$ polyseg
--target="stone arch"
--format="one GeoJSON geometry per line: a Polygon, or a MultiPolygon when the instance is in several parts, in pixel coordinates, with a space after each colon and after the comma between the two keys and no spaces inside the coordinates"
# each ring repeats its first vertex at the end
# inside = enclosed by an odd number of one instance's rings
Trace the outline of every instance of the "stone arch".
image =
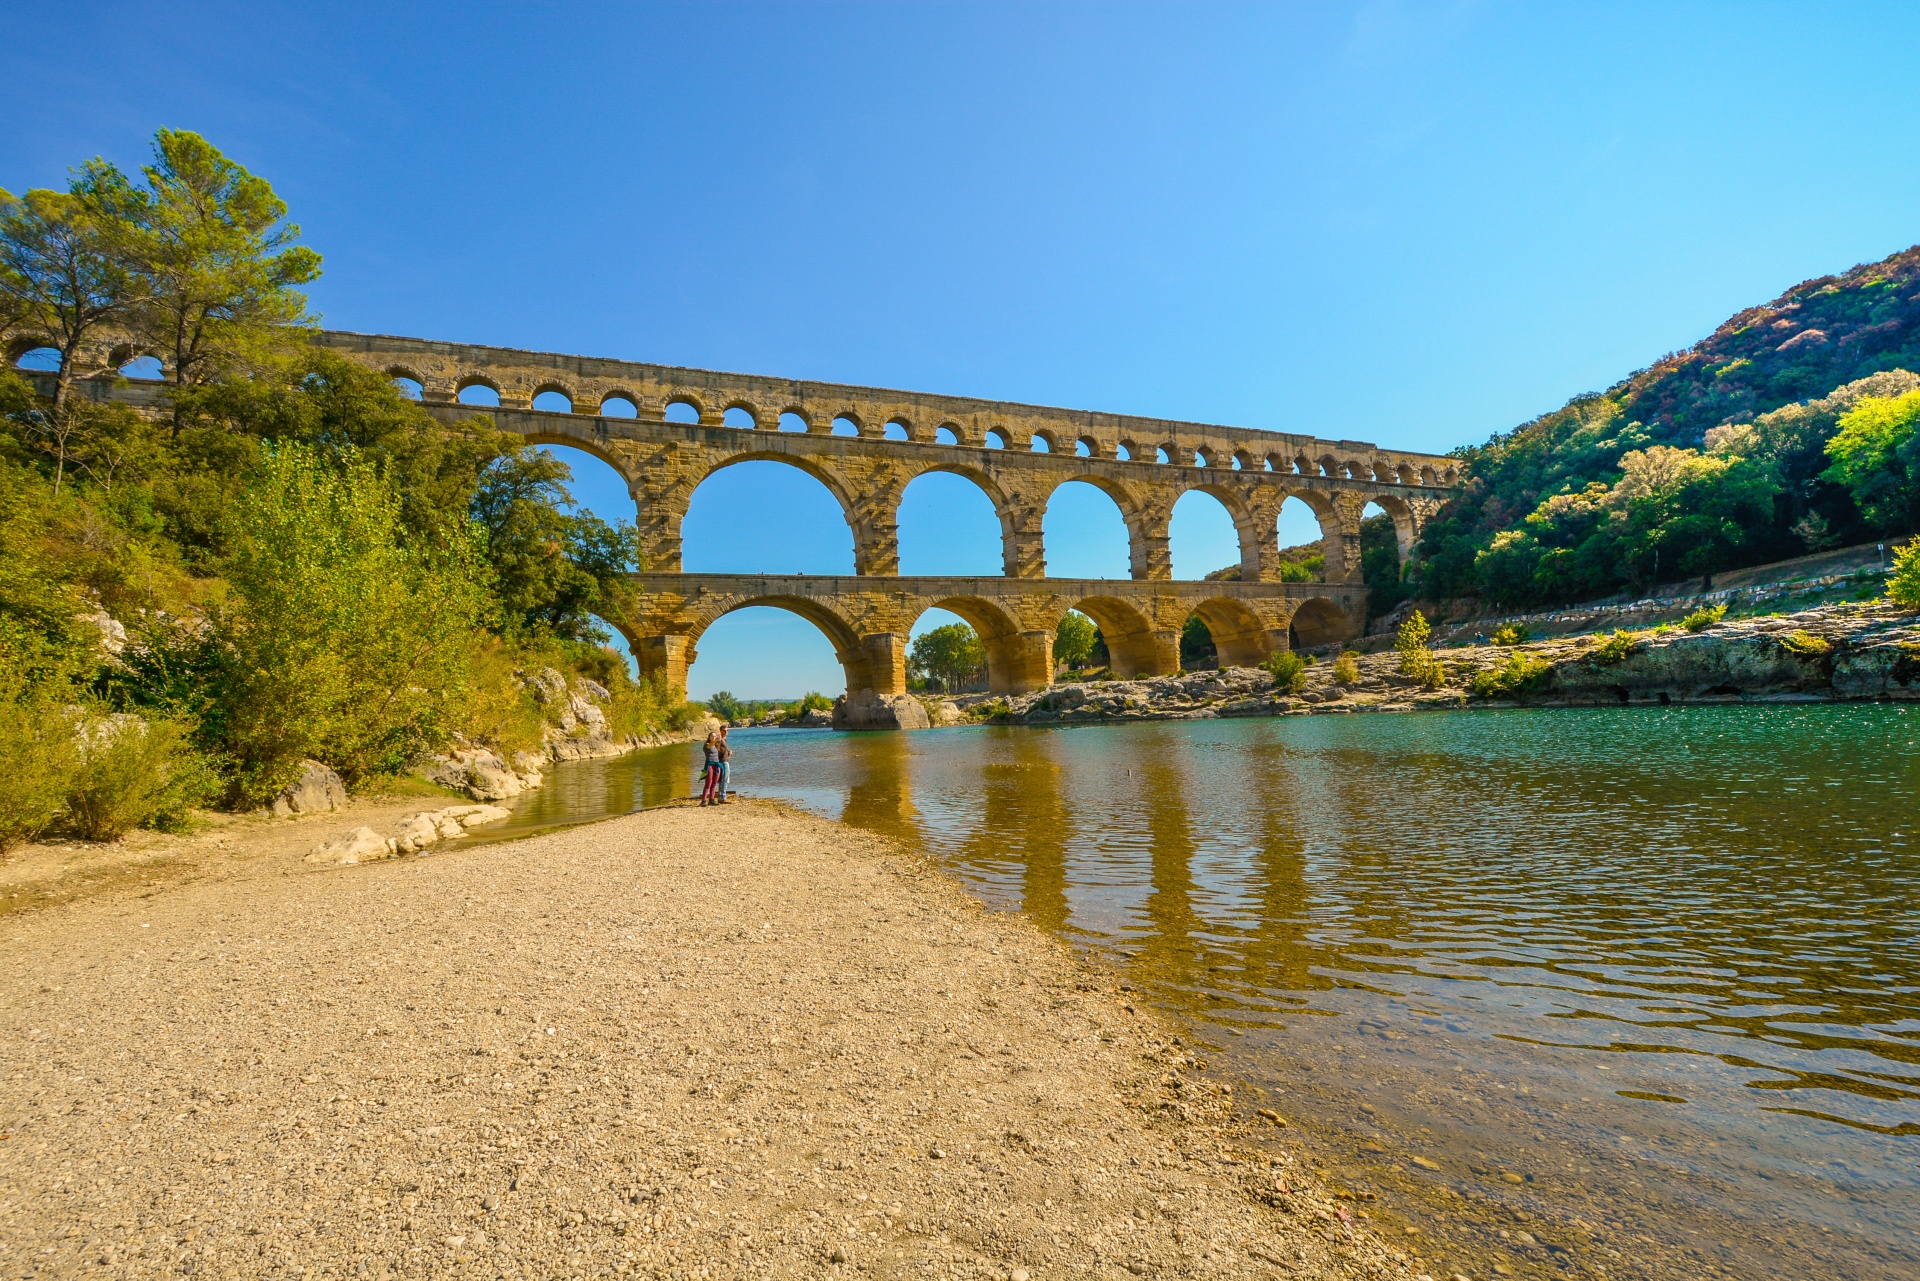
{"type": "Polygon", "coordinates": [[[807,620],[825,636],[842,668],[848,694],[872,689],[872,672],[865,645],[847,619],[822,601],[771,593],[709,597],[695,610],[687,630],[666,635],[629,637],[633,652],[643,675],[663,681],[674,692],[685,697],[688,673],[696,659],[699,639],[720,619],[739,610],[759,606],[777,608],[807,620]]]}
{"type": "MultiPolygon", "coordinates": [[[[526,400],[529,407],[543,395],[552,394],[563,397],[568,402],[568,408],[565,412],[572,413],[578,401],[572,389],[562,383],[553,381],[545,381],[534,386],[526,400]]],[[[561,411],[542,411],[546,412],[563,412],[561,411]]]]}
{"type": "Polygon", "coordinates": [[[908,474],[900,492],[901,497],[913,481],[928,473],[937,472],[961,476],[976,485],[991,502],[1001,527],[1003,572],[1007,577],[1015,574],[1014,551],[1019,535],[1012,513],[1013,503],[1011,495],[988,471],[963,462],[941,462],[930,463],[908,474]]]}
{"type": "MultiPolygon", "coordinates": [[[[403,378],[411,380],[424,388],[427,384],[427,380],[416,367],[396,363],[385,366],[382,371],[384,375],[390,379],[398,379],[403,378]]],[[[9,356],[9,364],[18,357],[9,356]]]]}
{"type": "Polygon", "coordinates": [[[1242,601],[1227,597],[1216,597],[1201,602],[1191,611],[1199,615],[1212,635],[1220,667],[1253,667],[1263,663],[1273,654],[1274,642],[1266,623],[1242,601]]]}
{"type": "Polygon", "coordinates": [[[987,655],[989,691],[996,694],[1022,694],[1046,687],[1051,680],[1052,630],[1029,632],[1001,604],[982,597],[959,596],[930,601],[921,613],[933,608],[944,609],[962,618],[980,638],[987,655]]]}
{"type": "Polygon", "coordinates": [[[917,441],[921,438],[912,419],[902,414],[893,414],[882,425],[881,434],[884,439],[889,428],[899,428],[904,439],[911,441],[917,441]]]}
{"type": "Polygon", "coordinates": [[[1029,440],[1029,452],[1042,452],[1052,454],[1061,452],[1061,438],[1058,433],[1046,428],[1038,428],[1031,432],[1029,440]],[[1032,448],[1034,441],[1045,443],[1045,450],[1036,450],[1032,448]]]}
{"type": "Polygon", "coordinates": [[[1103,456],[1100,443],[1097,438],[1090,434],[1080,435],[1075,441],[1076,455],[1083,446],[1087,452],[1083,456],[1089,458],[1099,458],[1103,456]]]}
{"type": "Polygon", "coordinates": [[[685,406],[693,411],[695,423],[706,420],[706,408],[700,399],[691,393],[680,391],[675,391],[668,394],[661,403],[661,412],[663,417],[677,406],[685,406]]]}
{"type": "MultiPolygon", "coordinates": [[[[852,537],[856,575],[874,572],[869,565],[877,548],[874,533],[860,520],[853,488],[838,472],[819,459],[776,451],[755,449],[727,455],[716,460],[671,499],[677,508],[670,517],[676,547],[680,545],[682,527],[694,495],[702,484],[722,470],[743,463],[759,461],[773,461],[795,469],[821,483],[837,502],[852,537]]],[[[883,549],[886,556],[893,557],[891,545],[883,549]]]]}
{"type": "Polygon", "coordinates": [[[1095,622],[1107,647],[1113,673],[1122,679],[1170,673],[1178,669],[1178,632],[1156,629],[1153,621],[1138,606],[1120,597],[1095,595],[1072,602],[1070,608],[1084,614],[1095,622]]]}
{"type": "Polygon", "coordinates": [[[1289,620],[1290,647],[1310,649],[1335,644],[1352,638],[1357,632],[1351,618],[1337,603],[1326,597],[1313,597],[1299,603],[1289,620]]]}
{"type": "Polygon", "coordinates": [[[563,420],[514,434],[521,443],[529,446],[556,445],[579,450],[606,464],[622,477],[638,506],[640,498],[630,467],[630,461],[610,449],[606,438],[589,427],[563,420]]]}
{"type": "Polygon", "coordinates": [[[1409,558],[1418,535],[1418,519],[1410,504],[1403,497],[1390,493],[1377,493],[1368,496],[1371,503],[1376,504],[1393,520],[1395,528],[1401,562],[1405,564],[1409,558]]]}
{"type": "Polygon", "coordinates": [[[859,412],[852,408],[842,408],[834,413],[830,420],[830,429],[844,421],[853,427],[855,438],[866,438],[869,434],[867,422],[859,412]]]}
{"type": "Polygon", "coordinates": [[[758,407],[750,401],[734,397],[721,405],[719,412],[723,421],[727,413],[734,410],[739,410],[744,413],[751,419],[754,429],[764,428],[766,423],[758,407]]]}
{"type": "Polygon", "coordinates": [[[1200,492],[1214,498],[1224,507],[1235,528],[1241,555],[1241,573],[1243,581],[1257,581],[1261,575],[1262,554],[1274,539],[1274,531],[1263,528],[1261,522],[1240,492],[1227,485],[1210,482],[1191,486],[1185,492],[1200,492]]]}
{"type": "Polygon", "coordinates": [[[455,397],[470,388],[478,386],[490,389],[497,395],[503,394],[500,383],[488,375],[476,373],[470,373],[457,378],[454,387],[455,397]]]}
{"type": "Polygon", "coordinates": [[[623,401],[634,411],[632,416],[637,417],[642,403],[641,398],[629,388],[616,386],[600,391],[592,413],[598,417],[624,417],[629,416],[624,414],[606,414],[606,408],[610,401],[623,401]]]}
{"type": "Polygon", "coordinates": [[[1086,483],[1106,494],[1118,508],[1128,534],[1130,570],[1135,579],[1153,576],[1147,570],[1154,560],[1153,549],[1156,544],[1164,557],[1167,535],[1164,526],[1154,530],[1148,516],[1146,504],[1128,485],[1101,475],[1090,473],[1077,475],[1063,475],[1039,498],[1042,515],[1062,485],[1070,483],[1086,483]]]}
{"type": "Polygon", "coordinates": [[[905,500],[915,484],[924,477],[935,474],[955,476],[971,484],[986,500],[999,527],[1000,547],[1000,568],[995,574],[1011,576],[1015,570],[1012,549],[1015,545],[1016,531],[1011,515],[1011,503],[1008,493],[986,471],[958,462],[935,462],[913,471],[893,499],[892,524],[898,529],[905,500]]]}

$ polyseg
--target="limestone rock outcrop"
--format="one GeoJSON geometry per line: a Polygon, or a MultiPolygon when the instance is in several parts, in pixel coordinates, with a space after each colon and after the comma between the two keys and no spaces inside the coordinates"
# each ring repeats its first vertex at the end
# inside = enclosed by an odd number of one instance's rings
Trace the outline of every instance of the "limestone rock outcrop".
{"type": "Polygon", "coordinates": [[[423,812],[402,819],[400,832],[395,837],[385,837],[369,826],[360,826],[336,839],[317,846],[303,861],[319,864],[350,865],[414,853],[431,844],[465,835],[468,828],[509,818],[511,812],[500,806],[477,804],[423,812]]]}
{"type": "Polygon", "coordinates": [[[328,812],[342,808],[348,803],[347,791],[338,774],[332,768],[308,758],[302,761],[299,776],[269,802],[267,808],[276,817],[286,818],[302,814],[328,812]]]}

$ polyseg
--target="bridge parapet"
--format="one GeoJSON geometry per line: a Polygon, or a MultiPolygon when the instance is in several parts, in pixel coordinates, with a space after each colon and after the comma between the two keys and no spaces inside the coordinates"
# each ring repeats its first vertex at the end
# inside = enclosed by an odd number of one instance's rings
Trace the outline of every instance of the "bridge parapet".
{"type": "Polygon", "coordinates": [[[831,434],[837,422],[860,439],[898,438],[918,443],[989,447],[996,435],[1008,450],[1031,451],[1037,439],[1049,453],[1071,457],[1084,445],[1087,457],[1155,465],[1162,450],[1173,464],[1195,463],[1205,468],[1364,480],[1414,487],[1447,488],[1460,482],[1458,459],[1379,447],[1371,443],[1208,424],[963,397],[380,335],[327,331],[318,340],[342,354],[418,383],[428,403],[453,403],[468,386],[492,388],[504,408],[531,408],[535,398],[549,391],[565,397],[573,412],[596,417],[609,400],[625,401],[639,417],[665,419],[673,406],[684,406],[703,424],[721,427],[732,416],[754,430],[778,430],[783,415],[793,415],[810,433],[831,434]]]}

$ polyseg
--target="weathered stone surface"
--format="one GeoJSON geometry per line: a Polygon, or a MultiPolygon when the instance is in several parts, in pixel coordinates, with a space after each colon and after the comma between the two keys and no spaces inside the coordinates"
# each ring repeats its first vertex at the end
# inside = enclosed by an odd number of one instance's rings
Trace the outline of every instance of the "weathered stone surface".
{"type": "Polygon", "coordinates": [[[301,761],[300,776],[267,805],[274,816],[283,818],[301,814],[333,811],[346,805],[348,798],[343,782],[335,771],[326,765],[309,759],[301,761]]]}
{"type": "Polygon", "coordinates": [[[396,851],[396,842],[382,836],[370,827],[361,826],[335,840],[321,844],[305,857],[305,862],[349,865],[391,857],[396,851]]]}
{"type": "Polygon", "coordinates": [[[414,815],[402,820],[401,830],[393,842],[397,853],[411,853],[444,839],[452,839],[464,835],[467,828],[504,819],[510,816],[511,811],[499,806],[481,804],[450,807],[414,815]]]}
{"type": "Polygon", "coordinates": [[[889,730],[922,729],[930,727],[931,721],[926,709],[918,699],[908,694],[883,694],[864,693],[857,695],[843,695],[836,699],[830,718],[832,728],[854,730],[889,730]]]}

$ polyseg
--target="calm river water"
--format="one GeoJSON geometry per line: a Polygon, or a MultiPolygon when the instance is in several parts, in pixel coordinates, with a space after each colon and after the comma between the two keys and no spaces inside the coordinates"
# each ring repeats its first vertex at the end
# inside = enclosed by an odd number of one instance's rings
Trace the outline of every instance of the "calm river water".
{"type": "MultiPolygon", "coordinates": [[[[1913,1278],[1920,1275],[1920,755],[1920,708],[1865,706],[1441,713],[856,735],[801,731],[736,731],[736,785],[916,843],[990,901],[1021,909],[1066,940],[1110,955],[1128,982],[1175,1016],[1250,1093],[1295,1121],[1273,1141],[1298,1147],[1438,1278],[1512,1276],[1913,1278]]],[[[515,814],[514,830],[617,813],[689,794],[697,750],[689,746],[564,767],[515,814]]]]}

